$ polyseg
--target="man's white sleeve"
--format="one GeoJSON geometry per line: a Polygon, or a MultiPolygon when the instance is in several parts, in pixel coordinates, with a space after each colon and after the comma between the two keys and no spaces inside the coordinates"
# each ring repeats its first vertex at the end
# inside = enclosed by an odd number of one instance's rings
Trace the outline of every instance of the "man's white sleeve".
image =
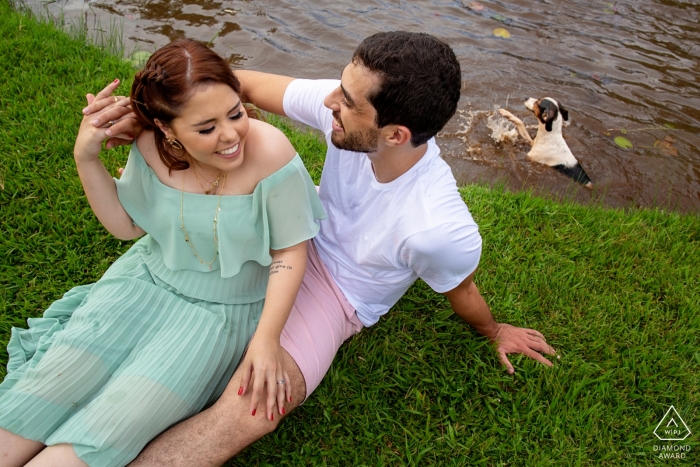
{"type": "Polygon", "coordinates": [[[296,79],[289,84],[285,92],[283,100],[283,109],[285,114],[290,118],[325,132],[326,130],[331,128],[332,114],[331,110],[324,106],[324,99],[340,84],[340,80],[318,80],[296,79]]]}
{"type": "Polygon", "coordinates": [[[481,253],[482,241],[476,224],[451,223],[440,225],[413,235],[406,240],[401,251],[401,257],[405,264],[410,267],[436,292],[445,293],[455,288],[477,268],[481,253]]]}

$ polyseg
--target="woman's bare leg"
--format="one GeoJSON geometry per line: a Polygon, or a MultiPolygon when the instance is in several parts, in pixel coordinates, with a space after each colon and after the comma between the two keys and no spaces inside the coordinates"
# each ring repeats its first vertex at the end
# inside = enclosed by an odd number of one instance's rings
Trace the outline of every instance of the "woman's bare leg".
{"type": "Polygon", "coordinates": [[[23,466],[39,453],[45,446],[40,442],[28,440],[22,437],[0,428],[0,467],[18,467],[23,466]]]}
{"type": "Polygon", "coordinates": [[[48,447],[32,459],[25,467],[88,467],[87,464],[77,457],[71,444],[58,444],[53,446],[48,447]]]}

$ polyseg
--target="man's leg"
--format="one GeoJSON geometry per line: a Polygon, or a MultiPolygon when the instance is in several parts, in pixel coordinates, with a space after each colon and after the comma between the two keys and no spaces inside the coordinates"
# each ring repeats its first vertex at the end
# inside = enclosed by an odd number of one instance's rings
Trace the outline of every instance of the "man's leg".
{"type": "MultiPolygon", "coordinates": [[[[241,374],[240,368],[234,374],[223,394],[213,406],[197,415],[176,425],[153,440],[129,466],[134,467],[149,466],[194,467],[218,467],[263,436],[273,431],[278,425],[282,417],[276,415],[274,421],[266,420],[266,399],[262,399],[254,417],[250,413],[251,391],[239,397],[241,374]]],[[[285,409],[287,414],[305,399],[305,384],[301,371],[290,355],[283,350],[285,357],[284,364],[290,379],[292,390],[292,403],[285,402],[285,409]]]]}
{"type": "MultiPolygon", "coordinates": [[[[280,339],[285,358],[284,364],[292,386],[292,403],[285,402],[285,410],[287,414],[314,391],[330,367],[339,348],[345,340],[360,331],[362,324],[355,315],[355,311],[342,294],[318,256],[314,244],[311,240],[304,279],[280,339]]],[[[259,403],[255,417],[250,414],[251,394],[238,396],[242,372],[237,370],[221,397],[212,407],[166,431],[150,443],[129,466],[170,467],[208,467],[219,466],[251,444],[277,427],[282,416],[276,416],[273,422],[266,419],[265,399],[259,403]]]]}

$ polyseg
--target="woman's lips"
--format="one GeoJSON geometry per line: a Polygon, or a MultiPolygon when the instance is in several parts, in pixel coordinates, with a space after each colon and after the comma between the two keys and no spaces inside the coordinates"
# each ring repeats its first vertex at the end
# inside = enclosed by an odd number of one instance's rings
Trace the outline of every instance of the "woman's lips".
{"type": "Polygon", "coordinates": [[[218,154],[224,157],[231,158],[229,157],[234,157],[238,154],[240,147],[240,143],[236,143],[235,145],[229,148],[219,151],[215,152],[218,154]]]}

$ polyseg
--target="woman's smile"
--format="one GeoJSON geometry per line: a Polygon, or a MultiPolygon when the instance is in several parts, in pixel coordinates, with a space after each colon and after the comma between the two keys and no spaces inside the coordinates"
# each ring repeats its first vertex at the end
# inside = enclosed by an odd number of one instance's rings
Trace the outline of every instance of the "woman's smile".
{"type": "Polygon", "coordinates": [[[173,120],[169,130],[174,138],[182,144],[190,157],[197,161],[202,172],[214,177],[221,171],[228,172],[240,168],[245,158],[245,145],[249,124],[248,117],[239,96],[228,86],[221,84],[198,87],[182,109],[182,114],[173,120]]]}
{"type": "Polygon", "coordinates": [[[239,153],[240,145],[241,144],[237,143],[235,145],[219,151],[216,151],[216,153],[226,158],[232,158],[236,157],[239,153]]]}

